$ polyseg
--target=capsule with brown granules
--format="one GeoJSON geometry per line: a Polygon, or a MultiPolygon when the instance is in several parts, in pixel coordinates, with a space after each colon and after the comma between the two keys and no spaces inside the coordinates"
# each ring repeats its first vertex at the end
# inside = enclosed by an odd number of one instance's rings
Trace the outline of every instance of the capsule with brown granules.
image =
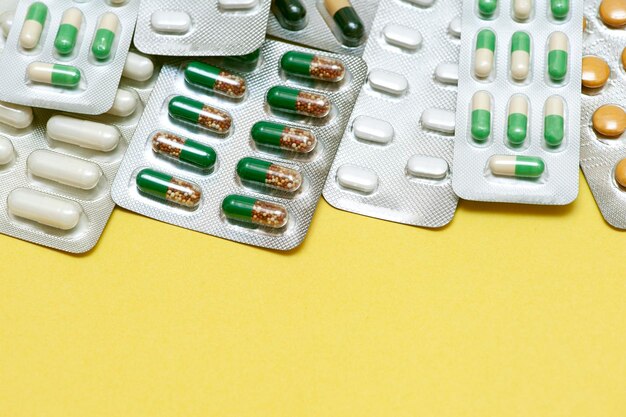
{"type": "Polygon", "coordinates": [[[322,118],[328,115],[331,109],[331,104],[328,98],[323,95],[306,91],[283,86],[274,86],[268,92],[266,98],[268,103],[271,108],[282,111],[318,118],[322,118]]]}
{"type": "Polygon", "coordinates": [[[222,209],[224,214],[228,219],[262,226],[272,228],[282,228],[288,223],[288,212],[282,205],[240,195],[229,195],[222,201],[222,209]]]}
{"type": "Polygon", "coordinates": [[[208,89],[222,95],[234,98],[241,98],[245,95],[246,89],[246,81],[241,77],[216,67],[200,62],[195,61],[188,64],[184,71],[185,82],[208,89]]]}
{"type": "Polygon", "coordinates": [[[205,128],[211,131],[221,134],[228,134],[232,125],[232,117],[226,112],[190,98],[183,96],[175,96],[170,101],[168,105],[168,110],[169,114],[172,118],[188,122],[205,128]]]}
{"type": "Polygon", "coordinates": [[[189,208],[196,208],[199,204],[201,199],[202,193],[199,187],[193,183],[182,180],[167,174],[146,168],[140,171],[136,178],[136,184],[138,189],[144,193],[165,201],[171,202],[178,205],[189,208]]]}
{"type": "Polygon", "coordinates": [[[255,143],[262,145],[281,149],[299,153],[309,153],[315,148],[317,141],[315,135],[309,130],[272,122],[261,121],[254,124],[251,130],[251,136],[255,143]]]}
{"type": "Polygon", "coordinates": [[[343,80],[345,73],[345,68],[343,64],[340,60],[323,56],[301,52],[291,51],[284,54],[281,59],[281,68],[288,74],[325,81],[336,82],[343,80]]]}
{"type": "Polygon", "coordinates": [[[287,192],[296,192],[300,187],[302,183],[302,177],[300,173],[293,169],[285,167],[275,163],[259,159],[247,157],[240,160],[237,166],[237,172],[239,176],[243,181],[247,181],[265,185],[267,187],[276,189],[287,192]]]}
{"type": "Polygon", "coordinates": [[[199,142],[165,131],[158,131],[151,138],[151,145],[154,152],[189,164],[201,169],[208,170],[214,167],[217,157],[215,150],[212,148],[199,142]]]}

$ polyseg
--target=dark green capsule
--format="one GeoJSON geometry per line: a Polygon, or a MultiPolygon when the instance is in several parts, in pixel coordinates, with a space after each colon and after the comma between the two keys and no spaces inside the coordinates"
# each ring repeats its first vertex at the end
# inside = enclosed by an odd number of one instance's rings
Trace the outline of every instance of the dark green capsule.
{"type": "Polygon", "coordinates": [[[222,209],[225,215],[228,219],[272,228],[282,228],[288,223],[288,214],[286,209],[281,205],[249,197],[238,195],[229,195],[222,201],[222,209]]]}
{"type": "Polygon", "coordinates": [[[264,160],[248,157],[240,160],[237,166],[237,173],[242,180],[262,184],[268,187],[288,192],[294,192],[298,190],[302,183],[302,177],[298,171],[264,160]]]}
{"type": "Polygon", "coordinates": [[[273,109],[319,118],[325,117],[330,111],[331,106],[329,101],[325,96],[293,88],[281,86],[276,86],[269,89],[266,96],[267,102],[273,109]]]}
{"type": "Polygon", "coordinates": [[[136,182],[137,187],[142,193],[189,208],[194,208],[198,206],[200,202],[202,193],[197,185],[164,173],[151,169],[146,168],[137,173],[136,182]]]}
{"type": "Polygon", "coordinates": [[[341,36],[341,40],[344,45],[350,47],[355,47],[360,45],[363,41],[365,31],[363,23],[354,8],[348,0],[324,0],[325,7],[339,29],[341,36]]]}
{"type": "Polygon", "coordinates": [[[335,82],[341,81],[345,75],[345,68],[343,64],[340,60],[302,52],[291,51],[284,54],[281,59],[281,67],[286,73],[295,75],[324,81],[335,82]]]}
{"type": "Polygon", "coordinates": [[[305,7],[300,0],[274,0],[272,3],[272,12],[282,27],[288,30],[295,31],[303,29],[307,23],[307,12],[305,7]]]}
{"type": "Polygon", "coordinates": [[[298,153],[310,153],[315,147],[317,142],[315,136],[311,131],[282,124],[264,121],[261,121],[254,124],[251,130],[251,136],[255,143],[266,146],[278,148],[298,153]]]}
{"type": "Polygon", "coordinates": [[[215,150],[212,148],[199,142],[164,131],[161,131],[154,134],[151,140],[153,152],[188,163],[196,167],[207,170],[212,169],[216,163],[217,157],[215,150]]]}
{"type": "Polygon", "coordinates": [[[232,119],[230,115],[224,111],[210,106],[199,101],[183,96],[175,96],[170,101],[168,105],[168,110],[169,114],[172,118],[184,121],[201,126],[216,133],[225,134],[229,132],[232,124],[232,119]]]}
{"type": "Polygon", "coordinates": [[[205,63],[195,61],[188,64],[184,71],[185,80],[190,84],[200,86],[226,96],[236,98],[240,98],[244,96],[246,91],[246,84],[244,79],[238,76],[221,69],[205,63]]]}

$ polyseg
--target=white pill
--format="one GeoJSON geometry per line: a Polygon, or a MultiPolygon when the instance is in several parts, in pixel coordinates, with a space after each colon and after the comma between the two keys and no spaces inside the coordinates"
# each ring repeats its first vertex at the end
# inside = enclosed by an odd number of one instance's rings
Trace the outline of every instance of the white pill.
{"type": "Polygon", "coordinates": [[[154,64],[151,59],[139,54],[133,52],[129,52],[126,59],[122,74],[123,77],[141,82],[149,80],[153,76],[154,70],[154,64]]]}
{"type": "Polygon", "coordinates": [[[218,5],[219,3],[220,8],[227,10],[238,10],[249,9],[254,7],[258,4],[258,0],[218,0],[218,5]]]}
{"type": "Polygon", "coordinates": [[[461,17],[457,16],[450,21],[448,28],[448,32],[453,36],[457,38],[461,37],[462,26],[462,22],[461,17]]]}
{"type": "Polygon", "coordinates": [[[392,139],[394,135],[394,130],[392,125],[386,121],[367,116],[358,116],[353,123],[353,130],[355,137],[361,140],[383,144],[389,143],[392,139]]]}
{"type": "Polygon", "coordinates": [[[8,125],[17,129],[22,129],[30,126],[33,120],[33,113],[30,107],[9,103],[0,101],[0,123],[8,125]]]}
{"type": "Polygon", "coordinates": [[[393,72],[379,69],[374,69],[369,73],[368,81],[372,89],[395,95],[402,95],[408,88],[408,82],[404,76],[393,72]]]}
{"type": "Polygon", "coordinates": [[[123,89],[118,89],[115,96],[114,103],[112,107],[106,114],[123,117],[126,117],[134,113],[138,105],[139,100],[135,92],[123,89]]]}
{"type": "Polygon", "coordinates": [[[8,210],[12,215],[30,220],[45,225],[64,230],[69,230],[74,228],[78,223],[83,210],[78,203],[63,198],[50,195],[37,191],[25,188],[19,188],[12,191],[8,197],[8,210]]]}
{"type": "Polygon", "coordinates": [[[414,155],[408,160],[406,168],[409,175],[419,178],[438,180],[442,179],[446,177],[449,169],[447,161],[443,159],[435,157],[423,155],[414,155]]]}
{"type": "Polygon", "coordinates": [[[92,189],[96,186],[102,175],[102,171],[97,164],[70,156],[47,150],[39,150],[34,151],[30,154],[27,160],[27,166],[32,175],[73,187],[88,190],[92,189]]]}
{"type": "Polygon", "coordinates": [[[518,20],[524,20],[528,19],[531,13],[532,9],[532,0],[513,0],[513,13],[514,17],[518,20]]]}
{"type": "Polygon", "coordinates": [[[439,82],[447,84],[456,85],[458,84],[459,68],[457,63],[440,63],[436,68],[435,73],[435,77],[439,82]]]}
{"type": "Polygon", "coordinates": [[[107,152],[116,148],[120,140],[120,133],[115,127],[100,123],[64,116],[52,116],[47,123],[47,131],[48,135],[51,139],[76,145],[85,148],[107,152]]]}
{"type": "Polygon", "coordinates": [[[411,50],[417,49],[422,44],[422,36],[418,30],[402,25],[390,23],[383,28],[383,34],[386,42],[391,45],[411,50]]]}
{"type": "Polygon", "coordinates": [[[151,18],[151,26],[154,31],[159,32],[173,34],[183,34],[189,31],[191,24],[191,18],[186,12],[176,11],[159,10],[152,13],[151,18]]]}
{"type": "Polygon", "coordinates": [[[363,193],[370,194],[375,191],[378,186],[378,176],[371,170],[353,165],[342,165],[337,171],[337,181],[342,187],[358,191],[363,193]]]}
{"type": "Polygon", "coordinates": [[[12,161],[14,154],[14,149],[11,141],[4,137],[0,136],[0,166],[5,165],[12,161]]]}
{"type": "Polygon", "coordinates": [[[422,114],[421,119],[422,127],[448,134],[451,134],[455,132],[455,112],[436,108],[431,108],[425,110],[422,114]]]}
{"type": "Polygon", "coordinates": [[[434,0],[406,0],[409,2],[418,6],[423,7],[427,7],[431,6],[434,2],[434,0]]]}
{"type": "Polygon", "coordinates": [[[0,29],[2,33],[5,38],[8,38],[8,36],[14,21],[14,12],[12,11],[8,11],[1,14],[0,15],[0,29]]]}

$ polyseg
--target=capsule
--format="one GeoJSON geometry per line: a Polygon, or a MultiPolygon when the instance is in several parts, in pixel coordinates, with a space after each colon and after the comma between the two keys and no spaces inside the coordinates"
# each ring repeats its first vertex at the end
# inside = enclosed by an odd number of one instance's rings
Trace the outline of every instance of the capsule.
{"type": "Polygon", "coordinates": [[[208,170],[212,169],[215,165],[217,159],[217,155],[213,148],[193,140],[171,133],[163,131],[159,131],[152,136],[151,141],[152,150],[156,153],[162,155],[187,163],[201,169],[208,170]]]}
{"type": "Polygon", "coordinates": [[[139,54],[129,51],[123,69],[122,76],[136,81],[143,82],[152,78],[154,71],[154,64],[151,59],[139,54]]]}
{"type": "Polygon", "coordinates": [[[272,3],[272,12],[282,27],[288,30],[295,31],[303,29],[307,23],[307,10],[300,0],[274,0],[272,3]]]}
{"type": "Polygon", "coordinates": [[[509,143],[513,146],[521,146],[527,138],[528,118],[528,101],[523,95],[514,95],[509,102],[507,130],[507,136],[509,143]]]}
{"type": "Polygon", "coordinates": [[[10,192],[7,201],[8,210],[11,215],[33,221],[48,226],[63,230],[70,230],[76,227],[83,211],[80,205],[73,201],[63,198],[50,195],[37,191],[25,188],[18,188],[10,192]]]}
{"type": "Polygon", "coordinates": [[[99,60],[104,60],[110,57],[112,49],[119,26],[119,20],[116,14],[107,11],[101,18],[98,25],[96,33],[93,40],[91,49],[94,56],[99,60]]]}
{"type": "Polygon", "coordinates": [[[31,153],[27,160],[27,166],[29,171],[32,175],[62,184],[85,190],[90,190],[97,186],[100,179],[103,174],[99,166],[95,163],[70,156],[47,150],[39,149],[31,153]]]}
{"type": "Polygon", "coordinates": [[[569,6],[569,0],[550,0],[550,7],[553,17],[558,20],[562,20],[568,17],[570,7],[569,6]]]}
{"type": "Polygon", "coordinates": [[[268,92],[266,98],[269,106],[275,109],[307,116],[319,118],[327,116],[330,111],[331,105],[329,100],[325,96],[318,94],[292,88],[281,86],[274,86],[268,92]]]}
{"type": "Polygon", "coordinates": [[[28,79],[33,82],[48,84],[60,87],[74,88],[79,85],[81,78],[81,73],[79,69],[73,66],[54,64],[39,62],[33,62],[28,66],[27,71],[28,79]]]}
{"type": "Polygon", "coordinates": [[[281,67],[286,73],[313,79],[332,82],[337,82],[342,80],[345,75],[345,68],[343,64],[340,60],[302,52],[291,51],[284,54],[281,59],[281,67]]]}
{"type": "Polygon", "coordinates": [[[262,184],[270,188],[288,192],[294,192],[299,189],[302,183],[302,178],[299,172],[295,170],[267,161],[249,157],[241,159],[237,165],[237,173],[242,180],[262,184]]]}
{"type": "Polygon", "coordinates": [[[567,35],[562,32],[554,32],[550,37],[549,42],[548,65],[548,73],[552,81],[558,82],[564,80],[567,74],[568,66],[568,55],[569,43],[567,35]]]}
{"type": "Polygon", "coordinates": [[[137,188],[143,193],[187,208],[194,208],[198,206],[201,199],[202,193],[199,187],[193,183],[182,180],[167,174],[146,168],[142,170],[137,174],[136,181],[137,188]]]}
{"type": "Polygon", "coordinates": [[[8,12],[1,13],[0,16],[0,30],[4,38],[8,38],[9,33],[11,28],[13,25],[14,16],[14,12],[12,11],[6,11],[8,12]]]}
{"type": "Polygon", "coordinates": [[[244,96],[246,91],[246,83],[244,79],[221,69],[201,62],[192,62],[184,69],[184,75],[185,79],[188,83],[202,87],[213,91],[219,94],[234,98],[240,98],[244,96]]]}
{"type": "Polygon", "coordinates": [[[497,8],[497,0],[478,0],[478,10],[481,17],[487,18],[491,18],[494,14],[497,8]]]}
{"type": "Polygon", "coordinates": [[[490,76],[493,68],[496,38],[494,32],[489,29],[483,29],[478,34],[476,44],[474,63],[474,71],[476,76],[480,78],[486,78],[490,76]]]}
{"type": "Polygon", "coordinates": [[[5,124],[17,129],[23,129],[31,125],[33,118],[33,113],[31,108],[29,107],[0,101],[0,123],[5,124]]]}
{"type": "Polygon", "coordinates": [[[115,97],[113,105],[109,111],[105,114],[122,117],[127,117],[134,113],[139,103],[139,99],[135,92],[123,89],[118,89],[115,97]]]}
{"type": "Polygon", "coordinates": [[[486,141],[490,135],[491,131],[491,97],[489,93],[485,91],[479,91],[474,94],[472,101],[471,128],[472,137],[477,142],[482,143],[486,141]]]}
{"type": "Polygon", "coordinates": [[[564,138],[564,100],[559,96],[554,96],[548,97],[544,109],[544,138],[547,145],[551,147],[556,147],[560,146],[564,138]]]}
{"type": "Polygon", "coordinates": [[[527,20],[530,16],[532,11],[533,0],[513,0],[513,15],[515,19],[519,21],[523,21],[527,20]]]}
{"type": "Polygon", "coordinates": [[[358,46],[362,42],[365,32],[364,26],[356,11],[351,4],[349,0],[324,0],[324,4],[327,11],[333,19],[341,33],[341,40],[343,44],[349,47],[353,47],[358,46]]]}
{"type": "Polygon", "coordinates": [[[35,48],[38,44],[40,40],[46,20],[48,12],[47,6],[41,2],[36,2],[29,6],[26,16],[19,38],[19,43],[21,47],[27,50],[35,48]]]}
{"type": "Polygon", "coordinates": [[[545,172],[545,163],[540,157],[525,156],[493,155],[489,160],[489,168],[493,175],[521,178],[539,178],[545,172]]]}
{"type": "Polygon", "coordinates": [[[514,80],[521,81],[525,80],[529,74],[530,62],[530,37],[527,33],[520,31],[513,33],[511,45],[511,75],[514,80]]]}
{"type": "Polygon", "coordinates": [[[0,167],[9,163],[13,160],[14,154],[14,149],[11,141],[4,137],[0,136],[0,167]]]}
{"type": "Polygon", "coordinates": [[[116,148],[121,138],[121,134],[115,127],[101,123],[59,115],[55,115],[48,120],[46,127],[47,135],[54,140],[75,145],[81,147],[105,152],[109,152],[116,148]]]}
{"type": "Polygon", "coordinates": [[[228,133],[232,125],[232,117],[226,112],[190,98],[182,96],[176,96],[170,100],[168,107],[169,115],[174,118],[188,122],[205,128],[209,130],[220,134],[224,134],[228,133]]]}
{"type": "Polygon", "coordinates": [[[60,55],[68,55],[74,50],[80,28],[82,24],[83,16],[81,11],[77,8],[73,7],[68,9],[63,13],[62,20],[56,35],[54,44],[55,48],[60,55]]]}
{"type": "Polygon", "coordinates": [[[222,201],[222,209],[225,216],[229,219],[258,225],[273,228],[282,228],[288,223],[288,214],[286,209],[281,205],[249,197],[238,195],[229,195],[222,201]]]}
{"type": "Polygon", "coordinates": [[[255,143],[262,145],[281,149],[299,153],[309,153],[315,148],[317,141],[315,136],[311,131],[282,124],[264,121],[261,121],[254,124],[251,130],[251,136],[255,143]]]}

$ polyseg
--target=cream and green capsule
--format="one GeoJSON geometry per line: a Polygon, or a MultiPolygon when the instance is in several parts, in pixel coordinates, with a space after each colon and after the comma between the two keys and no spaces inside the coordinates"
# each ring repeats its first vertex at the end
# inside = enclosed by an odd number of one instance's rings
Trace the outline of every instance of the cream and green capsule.
{"type": "Polygon", "coordinates": [[[300,173],[293,169],[271,162],[255,158],[248,157],[240,160],[237,165],[237,173],[241,180],[261,184],[268,187],[288,192],[296,192],[300,187],[302,183],[302,177],[300,173]]]}
{"type": "Polygon", "coordinates": [[[548,98],[545,104],[544,111],[544,140],[549,147],[557,147],[562,144],[564,137],[564,101],[562,97],[554,95],[548,98]]]}
{"type": "Polygon", "coordinates": [[[331,107],[329,99],[323,95],[284,86],[276,86],[269,89],[266,96],[267,102],[271,108],[283,111],[312,117],[321,118],[327,116],[330,111],[331,107]]]}
{"type": "Polygon", "coordinates": [[[110,57],[111,53],[119,26],[119,19],[115,13],[109,12],[103,14],[99,21],[96,33],[93,40],[91,49],[94,56],[99,60],[104,60],[110,57]]]}
{"type": "Polygon", "coordinates": [[[71,54],[75,47],[78,35],[83,19],[83,13],[77,8],[73,7],[68,9],[63,13],[62,20],[56,35],[54,44],[55,48],[60,55],[66,55],[71,54]]]}
{"type": "Polygon", "coordinates": [[[481,17],[488,18],[492,17],[495,13],[497,8],[497,0],[478,0],[478,10],[481,17]]]}
{"type": "Polygon", "coordinates": [[[315,135],[309,130],[267,121],[261,121],[254,124],[251,130],[251,136],[255,143],[266,146],[304,154],[311,152],[315,148],[317,141],[315,135]]]}
{"type": "Polygon", "coordinates": [[[195,184],[152,169],[147,168],[142,170],[137,174],[136,181],[137,188],[143,193],[165,201],[171,202],[178,205],[189,208],[194,208],[198,206],[201,199],[202,193],[199,187],[195,184]]]}
{"type": "Polygon", "coordinates": [[[152,148],[155,153],[187,163],[195,167],[205,170],[209,170],[213,168],[217,160],[217,156],[214,149],[199,142],[165,131],[159,131],[152,136],[151,141],[152,148]]]}
{"type": "Polygon", "coordinates": [[[548,74],[552,81],[559,82],[566,78],[568,69],[568,59],[569,41],[567,35],[562,32],[554,32],[550,37],[548,46],[549,50],[548,57],[548,74]]]}
{"type": "Polygon", "coordinates": [[[246,91],[246,83],[244,79],[229,72],[205,63],[195,61],[188,64],[184,71],[184,76],[187,83],[205,88],[213,91],[219,94],[234,98],[240,98],[244,96],[246,91]]]}
{"type": "Polygon", "coordinates": [[[48,84],[60,87],[72,88],[79,85],[81,78],[80,70],[73,66],[40,62],[32,62],[27,69],[27,75],[29,80],[33,82],[48,84]]]}
{"type": "Polygon", "coordinates": [[[228,219],[262,226],[272,228],[282,228],[288,223],[288,212],[282,205],[240,195],[229,195],[222,201],[222,209],[224,214],[228,219]]]}
{"type": "Polygon", "coordinates": [[[332,82],[337,82],[342,80],[345,75],[345,68],[343,64],[340,60],[313,54],[295,51],[289,51],[282,56],[281,61],[281,68],[285,73],[303,77],[332,82]]]}
{"type": "Polygon", "coordinates": [[[530,48],[531,41],[530,37],[526,32],[518,31],[513,34],[511,44],[511,75],[514,80],[521,81],[525,80],[528,76],[530,68],[530,48]]]}
{"type": "Polygon", "coordinates": [[[493,69],[495,47],[496,41],[495,33],[489,29],[483,29],[478,33],[474,55],[474,72],[477,77],[481,78],[485,78],[489,77],[493,69]]]}
{"type": "Polygon", "coordinates": [[[509,143],[513,146],[521,146],[525,141],[527,137],[528,123],[528,102],[525,96],[517,94],[512,97],[509,103],[507,130],[507,136],[509,143]]]}
{"type": "Polygon", "coordinates": [[[569,5],[569,0],[550,0],[550,7],[552,14],[555,19],[560,20],[566,19],[569,13],[570,6],[569,5]]]}
{"type": "Polygon", "coordinates": [[[22,48],[29,50],[35,48],[38,44],[40,40],[47,17],[48,12],[48,8],[43,2],[35,2],[29,6],[19,37],[19,43],[22,48]]]}
{"type": "Polygon", "coordinates": [[[488,161],[489,168],[493,175],[502,176],[521,178],[538,178],[542,176],[545,170],[545,163],[541,158],[532,156],[493,155],[488,161]]]}
{"type": "Polygon", "coordinates": [[[491,95],[485,91],[477,91],[472,98],[471,130],[472,138],[479,143],[484,143],[489,137],[491,133],[491,111],[492,107],[491,100],[491,95]]]}
{"type": "Polygon", "coordinates": [[[203,127],[211,131],[221,134],[227,134],[232,126],[232,117],[226,112],[196,100],[183,96],[175,96],[168,102],[168,110],[169,114],[172,118],[187,122],[199,126],[203,127]]]}

